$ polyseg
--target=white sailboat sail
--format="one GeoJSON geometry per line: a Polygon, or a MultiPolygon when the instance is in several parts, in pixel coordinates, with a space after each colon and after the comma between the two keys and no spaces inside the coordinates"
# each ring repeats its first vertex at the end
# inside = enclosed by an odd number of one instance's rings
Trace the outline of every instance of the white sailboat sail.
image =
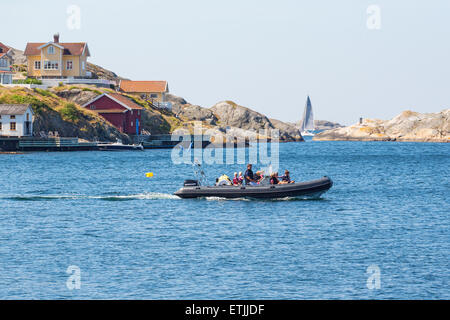
{"type": "Polygon", "coordinates": [[[302,121],[300,131],[303,132],[315,130],[314,119],[312,106],[311,101],[309,96],[308,96],[305,107],[302,121]]]}

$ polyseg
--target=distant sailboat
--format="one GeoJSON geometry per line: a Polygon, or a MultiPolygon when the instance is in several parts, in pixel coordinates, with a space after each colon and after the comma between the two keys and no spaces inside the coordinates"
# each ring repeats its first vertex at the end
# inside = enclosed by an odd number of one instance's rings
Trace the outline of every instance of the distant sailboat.
{"type": "Polygon", "coordinates": [[[313,111],[311,101],[309,96],[308,95],[304,111],[303,118],[302,123],[301,121],[300,131],[303,137],[304,136],[314,136],[314,132],[313,132],[315,129],[313,111]]]}

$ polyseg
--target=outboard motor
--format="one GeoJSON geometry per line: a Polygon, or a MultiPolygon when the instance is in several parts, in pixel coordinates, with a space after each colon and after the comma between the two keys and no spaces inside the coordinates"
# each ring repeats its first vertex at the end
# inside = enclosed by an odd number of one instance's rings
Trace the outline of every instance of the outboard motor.
{"type": "Polygon", "coordinates": [[[192,187],[199,186],[199,181],[197,180],[185,180],[184,183],[184,187],[192,187]]]}

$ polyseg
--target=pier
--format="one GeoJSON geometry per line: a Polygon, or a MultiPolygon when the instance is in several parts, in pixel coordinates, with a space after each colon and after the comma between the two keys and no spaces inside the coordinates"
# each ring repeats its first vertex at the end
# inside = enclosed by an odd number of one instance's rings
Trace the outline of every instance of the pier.
{"type": "Polygon", "coordinates": [[[23,151],[87,151],[98,150],[98,144],[95,142],[80,142],[78,138],[47,138],[25,137],[20,138],[14,137],[0,137],[0,151],[6,152],[23,151]]]}
{"type": "Polygon", "coordinates": [[[185,148],[205,148],[210,144],[209,137],[203,136],[181,137],[177,140],[173,141],[171,135],[166,134],[164,135],[135,136],[134,142],[136,145],[119,145],[111,143],[101,142],[93,142],[81,141],[77,138],[70,138],[56,137],[52,138],[30,137],[0,137],[0,152],[15,152],[19,151],[23,152],[42,151],[46,151],[50,152],[55,151],[61,152],[70,151],[95,151],[99,150],[103,151],[116,150],[142,150],[142,146],[145,149],[171,149],[180,144],[185,148]]]}
{"type": "Polygon", "coordinates": [[[160,135],[135,136],[133,140],[134,145],[125,145],[107,142],[92,142],[81,140],[75,137],[54,137],[50,138],[34,137],[8,137],[4,136],[0,137],[0,152],[21,152],[44,151],[50,152],[83,151],[105,151],[155,149],[171,149],[179,145],[186,149],[190,149],[199,148],[203,149],[209,146],[217,148],[236,148],[249,146],[249,142],[245,141],[242,145],[235,142],[229,144],[225,143],[221,144],[215,144],[211,142],[209,136],[181,136],[176,140],[172,140],[172,135],[168,134],[162,134],[160,135]]]}
{"type": "Polygon", "coordinates": [[[186,149],[190,148],[199,148],[197,147],[205,148],[211,144],[209,136],[203,136],[205,135],[197,136],[179,136],[179,140],[173,140],[172,135],[168,134],[162,134],[158,135],[150,135],[141,140],[144,149],[171,149],[175,147],[180,144],[186,149]]]}

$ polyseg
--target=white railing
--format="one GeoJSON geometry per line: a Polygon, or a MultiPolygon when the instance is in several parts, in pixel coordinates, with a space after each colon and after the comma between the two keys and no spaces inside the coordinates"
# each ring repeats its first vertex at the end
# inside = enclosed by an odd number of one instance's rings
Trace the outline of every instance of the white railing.
{"type": "Polygon", "coordinates": [[[57,78],[53,78],[51,79],[39,79],[41,80],[43,85],[54,87],[54,86],[58,86],[60,83],[65,84],[86,84],[99,85],[103,85],[108,86],[112,84],[115,84],[115,82],[109,80],[103,79],[98,79],[80,78],[82,79],[74,78],[63,78],[59,79],[57,78]]]}
{"type": "Polygon", "coordinates": [[[152,103],[155,107],[163,109],[172,110],[172,103],[170,102],[155,102],[153,103],[152,103]]]}
{"type": "Polygon", "coordinates": [[[12,83],[14,84],[1,84],[2,86],[9,87],[22,87],[32,89],[37,88],[42,89],[46,89],[50,86],[49,85],[45,85],[27,84],[16,84],[12,83]]]}
{"type": "Polygon", "coordinates": [[[101,84],[108,85],[115,84],[115,82],[113,81],[108,80],[104,79],[66,79],[68,84],[101,84]]]}
{"type": "Polygon", "coordinates": [[[19,141],[19,147],[51,147],[72,146],[77,146],[79,145],[78,138],[57,138],[39,139],[33,138],[31,139],[24,139],[19,141]]]}

